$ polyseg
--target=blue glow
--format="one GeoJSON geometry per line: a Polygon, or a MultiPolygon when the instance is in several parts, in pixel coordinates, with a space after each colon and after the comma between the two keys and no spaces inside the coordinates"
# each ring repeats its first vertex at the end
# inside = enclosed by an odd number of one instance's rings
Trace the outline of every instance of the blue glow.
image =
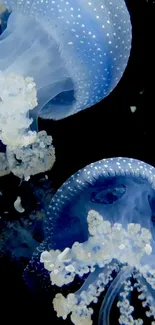
{"type": "Polygon", "coordinates": [[[30,111],[30,115],[35,120],[32,129],[37,129],[37,117],[57,119],[61,119],[94,105],[108,95],[115,87],[121,78],[125,69],[129,58],[131,46],[131,26],[130,17],[124,0],[106,0],[102,1],[98,0],[90,1],[82,0],[34,1],[4,0],[7,8],[13,10],[9,18],[7,28],[2,34],[0,38],[0,69],[6,73],[13,72],[23,75],[33,77],[37,87],[38,105],[34,110],[30,111]]]}
{"type": "Polygon", "coordinates": [[[136,222],[147,228],[151,231],[153,230],[152,217],[155,211],[155,192],[152,188],[151,182],[149,178],[149,170],[150,176],[155,175],[154,168],[142,162],[133,159],[125,158],[114,158],[110,159],[105,159],[89,165],[75,174],[61,186],[52,200],[47,213],[46,224],[46,237],[53,248],[62,249],[67,246],[71,246],[77,240],[81,242],[87,240],[88,233],[86,217],[89,210],[97,210],[106,220],[110,220],[112,223],[117,222],[121,222],[125,227],[128,222],[136,222]],[[143,172],[146,171],[146,174],[143,180],[143,172]],[[59,231],[55,231],[58,227],[59,231]],[[146,178],[148,174],[148,181],[146,178]]]}
{"type": "MultiPolygon", "coordinates": [[[[97,280],[100,274],[108,284],[113,277],[107,275],[110,267],[112,271],[117,272],[117,276],[110,286],[104,299],[99,318],[99,324],[109,324],[109,315],[112,304],[116,296],[122,291],[123,286],[127,286],[127,282],[133,274],[141,289],[142,284],[147,282],[147,299],[154,299],[153,284],[149,282],[149,272],[153,274],[155,267],[155,246],[154,242],[155,238],[154,222],[155,214],[155,169],[151,166],[143,162],[134,159],[126,158],[113,158],[102,160],[91,164],[75,174],[62,185],[53,198],[48,208],[45,223],[45,240],[35,253],[29,265],[25,271],[25,278],[28,285],[32,287],[36,285],[36,278],[38,280],[37,284],[45,288],[50,287],[50,283],[49,272],[44,269],[39,257],[41,252],[58,249],[63,252],[66,247],[72,248],[75,242],[81,243],[82,247],[78,250],[86,251],[90,248],[95,257],[99,256],[102,242],[100,234],[98,238],[98,246],[92,246],[88,229],[88,221],[87,216],[90,211],[95,211],[113,226],[120,224],[126,232],[128,228],[128,225],[137,224],[143,229],[147,229],[150,233],[152,237],[151,242],[146,246],[146,253],[144,253],[140,261],[141,269],[134,269],[132,257],[138,259],[136,249],[132,249],[136,243],[132,243],[133,237],[129,245],[132,253],[131,264],[129,260],[130,255],[126,254],[128,260],[123,262],[117,259],[118,250],[116,244],[116,250],[113,257],[109,260],[109,264],[102,266],[103,262],[101,257],[99,264],[96,265],[94,271],[87,271],[89,274],[82,287],[75,293],[79,303],[83,299],[80,295],[83,291],[87,292],[91,283],[97,289],[97,280]],[[139,270],[144,270],[147,265],[148,270],[148,274],[144,271],[142,276],[139,270]],[[150,249],[150,244],[152,248],[152,254],[147,249],[150,249]]],[[[76,253],[70,250],[73,265],[78,265],[77,270],[77,275],[80,267],[85,267],[82,257],[78,259],[75,258],[76,253]]],[[[62,278],[65,282],[67,278],[62,267],[62,278]]],[[[108,249],[110,255],[115,248],[115,245],[108,249]]],[[[128,291],[130,307],[130,290],[128,291]]],[[[155,281],[154,274],[151,281],[155,281]]],[[[120,250],[124,249],[121,243],[120,250]]],[[[140,233],[137,238],[142,238],[140,233]]],[[[120,297],[120,302],[124,300],[120,297]]],[[[56,258],[55,265],[58,262],[56,258]]],[[[132,289],[132,284],[129,288],[132,289]]]]}

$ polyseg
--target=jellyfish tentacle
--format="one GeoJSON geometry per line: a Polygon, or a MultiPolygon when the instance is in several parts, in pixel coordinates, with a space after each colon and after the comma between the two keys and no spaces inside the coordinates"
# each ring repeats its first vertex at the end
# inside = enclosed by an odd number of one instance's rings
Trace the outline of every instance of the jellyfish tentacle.
{"type": "MultiPolygon", "coordinates": [[[[123,284],[123,289],[120,291],[118,299],[117,306],[119,309],[120,315],[119,320],[119,324],[127,325],[131,323],[139,325],[142,325],[143,323],[141,319],[136,320],[135,321],[132,314],[134,310],[134,307],[130,304],[131,296],[131,292],[133,291],[133,287],[131,282],[130,279],[127,279],[123,284]]],[[[132,273],[131,277],[133,275],[132,273]]]]}
{"type": "Polygon", "coordinates": [[[155,318],[155,296],[152,286],[148,284],[146,279],[142,276],[140,272],[139,273],[138,271],[134,273],[134,277],[136,281],[135,285],[134,283],[134,288],[136,288],[139,294],[138,297],[139,300],[141,300],[143,308],[147,308],[147,309],[145,313],[147,317],[151,317],[155,318]]]}
{"type": "Polygon", "coordinates": [[[108,289],[106,294],[103,300],[103,302],[100,309],[98,325],[109,325],[110,323],[109,324],[110,318],[109,320],[110,315],[110,311],[113,303],[120,290],[124,283],[128,278],[132,276],[133,268],[129,267],[125,267],[120,271],[108,289]]]}
{"type": "Polygon", "coordinates": [[[115,270],[117,273],[119,268],[118,263],[113,261],[110,265],[108,265],[103,268],[97,268],[90,274],[81,288],[74,294],[68,294],[66,298],[61,294],[57,294],[53,300],[53,304],[54,308],[57,313],[58,317],[63,317],[61,318],[65,319],[69,313],[71,319],[74,324],[84,324],[88,322],[88,324],[92,324],[91,315],[93,314],[93,310],[89,306],[92,302],[97,304],[99,295],[104,292],[106,287],[112,279],[112,274],[115,270]],[[61,307],[63,303],[63,308],[61,307]]]}

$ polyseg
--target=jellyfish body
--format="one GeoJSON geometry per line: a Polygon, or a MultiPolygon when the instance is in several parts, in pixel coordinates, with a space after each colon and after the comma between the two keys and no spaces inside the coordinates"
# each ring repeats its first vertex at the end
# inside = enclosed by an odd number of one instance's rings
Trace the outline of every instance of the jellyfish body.
{"type": "Polygon", "coordinates": [[[130,303],[131,291],[136,288],[140,293],[139,298],[148,309],[146,315],[155,319],[155,302],[154,298],[155,280],[155,233],[154,224],[155,202],[155,170],[152,166],[137,160],[126,158],[111,158],[96,162],[79,171],[63,184],[53,198],[47,212],[45,224],[45,240],[37,250],[25,272],[26,283],[31,286],[34,278],[38,278],[42,286],[47,287],[51,284],[60,287],[68,285],[73,282],[76,276],[84,280],[82,287],[75,293],[70,293],[66,298],[61,294],[57,294],[52,302],[58,317],[65,319],[70,313],[72,324],[92,324],[93,309],[88,306],[93,302],[97,303],[99,297],[109,284],[109,288],[104,298],[99,317],[99,325],[104,324],[109,325],[110,310],[114,299],[118,296],[118,306],[120,313],[119,324],[143,324],[141,319],[134,319],[133,308],[130,303]],[[134,277],[134,284],[129,280],[134,277]]]}
{"type": "Polygon", "coordinates": [[[115,87],[121,78],[127,64],[130,53],[131,43],[131,24],[129,14],[124,0],[85,1],[80,0],[36,1],[3,0],[5,4],[12,12],[8,20],[8,25],[6,29],[2,34],[0,38],[0,69],[5,76],[10,73],[14,73],[21,76],[33,78],[36,85],[37,95],[37,103],[34,108],[28,111],[29,115],[34,121],[32,128],[36,129],[35,122],[38,116],[45,118],[61,119],[93,105],[101,100],[109,94],[115,87]]]}

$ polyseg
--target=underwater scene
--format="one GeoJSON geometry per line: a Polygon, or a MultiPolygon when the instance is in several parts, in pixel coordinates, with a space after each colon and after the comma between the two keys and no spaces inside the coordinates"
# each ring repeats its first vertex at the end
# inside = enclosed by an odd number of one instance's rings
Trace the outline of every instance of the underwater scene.
{"type": "Polygon", "coordinates": [[[155,325],[155,191],[154,118],[154,61],[155,1],[151,0],[0,0],[0,261],[1,323],[8,324],[95,325],[155,325]]]}

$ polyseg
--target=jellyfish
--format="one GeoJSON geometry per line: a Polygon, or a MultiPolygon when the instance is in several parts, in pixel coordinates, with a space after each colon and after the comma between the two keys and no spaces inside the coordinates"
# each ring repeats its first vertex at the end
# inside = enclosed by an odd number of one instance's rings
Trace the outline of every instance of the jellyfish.
{"type": "Polygon", "coordinates": [[[27,284],[31,287],[36,276],[46,291],[49,286],[56,286],[61,292],[56,294],[53,300],[53,305],[58,317],[65,319],[69,316],[74,325],[93,325],[93,306],[103,296],[103,300],[98,319],[98,325],[110,325],[110,309],[116,299],[119,312],[118,324],[126,325],[130,324],[139,325],[143,324],[143,319],[135,317],[132,296],[137,289],[139,299],[145,309],[146,316],[150,318],[152,325],[154,325],[155,319],[155,225],[155,169],[146,163],[132,158],[109,158],[90,164],[69,178],[60,188],[52,199],[47,211],[45,223],[45,240],[35,252],[30,263],[25,270],[24,276],[27,284]],[[81,286],[76,292],[71,292],[66,296],[62,294],[62,288],[68,287],[77,277],[83,282],[81,286]]]}
{"type": "Polygon", "coordinates": [[[127,65],[130,53],[132,35],[130,17],[124,0],[97,0],[93,1],[81,0],[59,0],[55,1],[33,0],[2,0],[11,13],[8,19],[7,27],[0,37],[0,138],[4,144],[21,145],[23,140],[25,146],[35,141],[38,117],[59,120],[94,105],[108,95],[115,87],[121,78],[127,65]]]}

